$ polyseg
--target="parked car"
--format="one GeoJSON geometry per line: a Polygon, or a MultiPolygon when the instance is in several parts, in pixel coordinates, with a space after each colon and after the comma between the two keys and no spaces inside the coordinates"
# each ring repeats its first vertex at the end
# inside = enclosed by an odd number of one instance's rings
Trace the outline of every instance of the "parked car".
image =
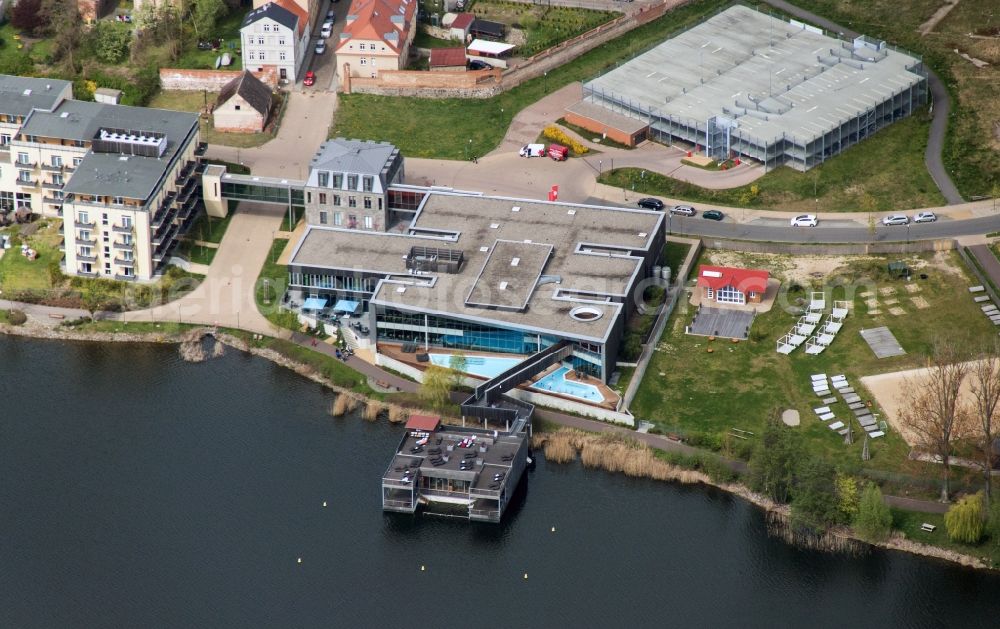
{"type": "Polygon", "coordinates": [[[311,71],[307,71],[304,77],[303,84],[305,86],[314,86],[316,78],[314,71],[309,70],[311,71]]]}
{"type": "Polygon", "coordinates": [[[905,225],[909,223],[908,217],[904,215],[895,214],[887,216],[882,219],[882,224],[886,226],[899,225],[905,225]]]}
{"type": "Polygon", "coordinates": [[[470,70],[485,70],[493,68],[489,63],[479,60],[471,60],[468,66],[470,70]]]}
{"type": "MultiPolygon", "coordinates": [[[[329,9],[326,15],[326,20],[331,20],[335,18],[335,12],[333,8],[329,9]]],[[[338,0],[334,0],[335,3],[338,0]]]]}
{"type": "Polygon", "coordinates": [[[678,205],[673,207],[670,211],[671,214],[683,216],[695,216],[696,212],[695,207],[688,205],[678,205]]]}
{"type": "Polygon", "coordinates": [[[816,216],[811,214],[804,215],[800,215],[792,218],[790,223],[792,227],[814,227],[818,225],[818,220],[816,216]]]}
{"type": "Polygon", "coordinates": [[[913,218],[913,223],[935,222],[937,219],[936,215],[932,212],[927,211],[916,214],[913,218]]]}
{"type": "Polygon", "coordinates": [[[717,210],[709,210],[702,213],[702,217],[706,219],[717,221],[721,221],[724,219],[724,215],[721,211],[717,210]]]}
{"type": "Polygon", "coordinates": [[[326,49],[326,43],[325,39],[319,39],[316,43],[314,51],[316,55],[320,55],[325,53],[326,49]]]}
{"type": "Polygon", "coordinates": [[[320,34],[322,38],[328,38],[332,36],[332,32],[333,24],[332,22],[327,22],[322,25],[320,34]]]}
{"type": "Polygon", "coordinates": [[[654,198],[643,198],[639,199],[637,203],[638,207],[647,209],[660,211],[664,209],[664,204],[661,200],[654,198]]]}

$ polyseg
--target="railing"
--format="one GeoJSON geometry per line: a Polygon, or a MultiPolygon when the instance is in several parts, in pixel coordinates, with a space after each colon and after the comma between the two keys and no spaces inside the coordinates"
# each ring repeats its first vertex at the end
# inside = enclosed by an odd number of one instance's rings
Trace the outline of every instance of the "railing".
{"type": "Polygon", "coordinates": [[[128,275],[116,274],[114,279],[121,281],[135,281],[137,276],[133,275],[128,275]]]}
{"type": "Polygon", "coordinates": [[[29,186],[34,187],[38,185],[38,180],[35,179],[18,177],[16,181],[16,185],[28,187],[29,186]]]}
{"type": "Polygon", "coordinates": [[[64,199],[56,197],[43,197],[43,202],[50,204],[59,205],[63,203],[64,199]]]}
{"type": "Polygon", "coordinates": [[[96,227],[96,223],[92,221],[82,221],[78,219],[74,221],[75,228],[88,229],[92,229],[96,227]]]}
{"type": "Polygon", "coordinates": [[[134,246],[132,243],[124,243],[119,241],[115,241],[112,246],[116,249],[132,251],[134,246]]]}
{"type": "Polygon", "coordinates": [[[41,186],[45,189],[56,190],[61,190],[64,185],[63,183],[47,182],[43,182],[41,186]]]}
{"type": "Polygon", "coordinates": [[[499,520],[501,512],[498,510],[470,509],[469,512],[470,519],[475,517],[492,520],[499,520]]]}
{"type": "Polygon", "coordinates": [[[57,165],[42,163],[41,166],[41,170],[49,172],[62,172],[63,168],[63,165],[57,165]]]}
{"type": "Polygon", "coordinates": [[[78,254],[76,257],[79,262],[89,262],[93,263],[97,261],[97,257],[92,255],[86,255],[78,254]]]}
{"type": "Polygon", "coordinates": [[[430,489],[418,488],[418,492],[422,495],[427,496],[436,496],[454,498],[469,499],[469,493],[465,491],[453,491],[430,489]]]}
{"type": "Polygon", "coordinates": [[[116,264],[120,266],[130,267],[134,267],[134,260],[126,260],[122,258],[116,258],[112,261],[116,264]]]}
{"type": "Polygon", "coordinates": [[[95,237],[91,236],[86,238],[76,234],[75,239],[76,243],[94,245],[97,241],[95,237]]]}
{"type": "Polygon", "coordinates": [[[125,226],[116,224],[112,226],[112,231],[118,233],[127,234],[131,234],[133,230],[132,226],[125,226]]]}
{"type": "Polygon", "coordinates": [[[416,509],[416,503],[409,501],[383,499],[383,508],[389,507],[390,508],[397,508],[411,510],[411,511],[416,509]]]}

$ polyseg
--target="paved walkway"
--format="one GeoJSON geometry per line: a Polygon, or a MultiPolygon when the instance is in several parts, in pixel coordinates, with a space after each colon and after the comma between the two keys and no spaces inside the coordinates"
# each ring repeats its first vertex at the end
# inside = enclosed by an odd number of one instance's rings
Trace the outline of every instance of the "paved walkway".
{"type": "Polygon", "coordinates": [[[0,299],[0,310],[9,310],[18,309],[25,313],[30,320],[49,326],[57,326],[63,320],[71,320],[91,316],[88,311],[81,309],[56,307],[31,304],[0,299]]]}
{"type": "Polygon", "coordinates": [[[243,149],[210,144],[207,154],[209,158],[243,164],[250,168],[254,175],[304,180],[308,174],[309,163],[322,142],[326,141],[338,100],[336,94],[323,91],[313,91],[303,92],[293,91],[288,93],[288,102],[276,137],[259,147],[243,149]]]}
{"type": "MultiPolygon", "coordinates": [[[[949,176],[942,159],[942,152],[950,109],[950,97],[942,82],[933,71],[925,65],[928,75],[928,84],[931,97],[933,115],[925,155],[926,168],[948,204],[961,204],[964,200],[949,176]]],[[[793,16],[810,22],[835,33],[840,33],[849,38],[857,37],[859,33],[783,0],[768,0],[769,4],[793,16]]]]}
{"type": "Polygon", "coordinates": [[[254,299],[255,283],[269,252],[275,233],[280,227],[283,216],[282,207],[243,202],[231,220],[220,246],[204,280],[195,290],[173,301],[150,309],[123,313],[124,321],[172,321],[239,328],[252,332],[282,337],[287,333],[277,328],[258,312],[254,299]]]}
{"type": "Polygon", "coordinates": [[[983,244],[979,244],[968,247],[969,252],[975,257],[979,264],[992,282],[994,286],[1000,287],[1000,262],[989,246],[983,244]]]}

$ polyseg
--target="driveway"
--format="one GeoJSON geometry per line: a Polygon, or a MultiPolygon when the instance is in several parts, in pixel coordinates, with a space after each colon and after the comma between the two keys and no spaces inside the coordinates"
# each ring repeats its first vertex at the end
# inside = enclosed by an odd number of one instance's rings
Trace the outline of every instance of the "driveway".
{"type": "Polygon", "coordinates": [[[231,220],[220,246],[204,280],[194,291],[176,300],[150,309],[123,313],[124,321],[172,321],[239,328],[253,332],[275,336],[287,336],[287,332],[274,326],[257,311],[254,298],[256,280],[270,250],[271,244],[283,218],[283,208],[279,206],[242,202],[231,220]]]}
{"type": "Polygon", "coordinates": [[[308,173],[309,162],[327,136],[337,104],[337,94],[319,91],[292,91],[287,93],[288,102],[276,137],[258,148],[240,149],[218,145],[209,145],[207,157],[243,164],[249,167],[254,175],[304,180],[308,173]]]}

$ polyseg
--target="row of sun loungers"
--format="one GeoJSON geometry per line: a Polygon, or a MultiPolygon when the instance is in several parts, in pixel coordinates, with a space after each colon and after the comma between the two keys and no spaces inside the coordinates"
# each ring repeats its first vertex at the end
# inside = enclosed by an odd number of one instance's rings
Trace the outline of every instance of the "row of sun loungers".
{"type": "MultiPolygon", "coordinates": [[[[979,304],[982,311],[990,320],[996,326],[1000,326],[1000,309],[991,299],[990,295],[978,295],[973,298],[975,303],[979,304]]],[[[985,291],[985,287],[980,285],[968,288],[970,293],[981,293],[985,291]]]]}
{"type": "Polygon", "coordinates": [[[804,343],[806,347],[805,352],[810,355],[817,355],[823,352],[833,341],[843,326],[843,322],[849,311],[849,301],[836,301],[831,313],[824,324],[822,311],[826,308],[826,302],[821,292],[814,292],[810,302],[809,311],[800,317],[789,333],[781,337],[777,342],[776,352],[787,355],[804,343]]]}
{"type": "Polygon", "coordinates": [[[850,385],[845,375],[841,374],[829,377],[825,374],[812,374],[811,381],[814,392],[819,396],[823,397],[823,405],[813,409],[819,420],[825,422],[829,422],[827,426],[842,436],[846,436],[850,429],[846,423],[837,419],[836,414],[831,408],[831,404],[835,404],[837,400],[836,396],[827,397],[833,389],[840,395],[864,431],[872,438],[883,437],[884,433],[866,405],[850,385]]]}

